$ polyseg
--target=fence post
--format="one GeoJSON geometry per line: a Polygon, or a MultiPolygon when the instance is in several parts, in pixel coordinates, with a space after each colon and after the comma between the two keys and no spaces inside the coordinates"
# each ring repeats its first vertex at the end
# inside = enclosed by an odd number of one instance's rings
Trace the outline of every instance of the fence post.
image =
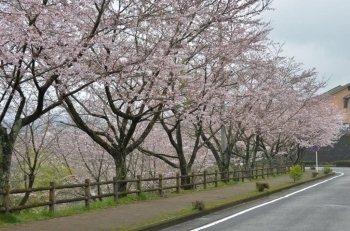
{"type": "Polygon", "coordinates": [[[113,177],[113,186],[114,202],[117,203],[118,203],[118,186],[117,177],[113,177]]]}
{"type": "Polygon", "coordinates": [[[137,195],[141,195],[142,191],[141,178],[142,180],[141,175],[137,175],[137,181],[138,179],[137,184],[137,188],[138,192],[137,195]]]}
{"type": "Polygon", "coordinates": [[[49,206],[49,210],[52,214],[55,210],[55,205],[56,201],[55,196],[55,182],[50,182],[49,184],[50,184],[49,196],[49,200],[51,203],[49,206]]]}
{"type": "Polygon", "coordinates": [[[215,187],[218,187],[218,171],[216,168],[214,177],[215,183],[215,187]]]}
{"type": "Polygon", "coordinates": [[[256,167],[255,170],[255,179],[258,179],[258,167],[256,167]]]}
{"type": "Polygon", "coordinates": [[[245,170],[243,169],[241,170],[242,176],[242,182],[244,182],[244,179],[245,175],[244,177],[245,173],[245,170]]]}
{"type": "Polygon", "coordinates": [[[180,192],[180,174],[178,171],[176,174],[176,193],[179,194],[180,192]]]}
{"type": "Polygon", "coordinates": [[[272,167],[271,165],[270,170],[269,176],[271,177],[272,176],[273,178],[274,174],[273,171],[274,173],[273,166],[272,167]]]}
{"type": "Polygon", "coordinates": [[[262,166],[261,171],[262,180],[263,179],[265,179],[264,172],[264,166],[262,166]]]}
{"type": "Polygon", "coordinates": [[[207,174],[207,170],[204,170],[203,177],[204,189],[208,188],[207,187],[207,179],[206,178],[207,174]]]}
{"type": "Polygon", "coordinates": [[[3,203],[2,205],[5,209],[5,214],[9,214],[10,210],[10,187],[9,185],[5,185],[4,188],[3,203]]]}
{"type": "Polygon", "coordinates": [[[193,171],[191,174],[191,186],[193,190],[195,187],[195,183],[194,179],[195,175],[193,171]]]}
{"type": "Polygon", "coordinates": [[[85,179],[85,190],[84,188],[85,194],[85,207],[89,207],[90,205],[90,197],[91,193],[90,192],[90,179],[85,179]]]}
{"type": "Polygon", "coordinates": [[[162,174],[159,174],[159,195],[162,196],[163,194],[163,179],[162,174]]]}

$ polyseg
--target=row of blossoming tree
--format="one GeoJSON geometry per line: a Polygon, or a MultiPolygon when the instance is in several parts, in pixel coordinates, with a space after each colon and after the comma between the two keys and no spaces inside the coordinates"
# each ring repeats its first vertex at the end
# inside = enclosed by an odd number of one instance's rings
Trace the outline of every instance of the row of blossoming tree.
{"type": "MultiPolygon", "coordinates": [[[[161,170],[169,171],[169,166],[183,175],[189,174],[192,170],[215,165],[220,171],[228,170],[234,161],[240,161],[246,167],[254,167],[257,160],[263,158],[270,164],[281,155],[295,163],[301,162],[303,150],[313,144],[328,145],[337,141],[342,116],[328,101],[328,96],[317,94],[325,85],[325,81],[318,81],[316,70],[303,70],[301,65],[292,59],[281,55],[281,46],[268,39],[271,28],[269,23],[264,21],[261,14],[270,8],[271,0],[236,0],[230,1],[206,0],[184,1],[154,0],[149,1],[135,0],[20,0],[0,2],[0,189],[21,174],[25,177],[26,187],[33,187],[36,176],[42,174],[45,164],[55,168],[63,180],[68,175],[88,174],[97,181],[115,175],[121,179],[133,174],[147,174],[152,175],[161,170]]],[[[22,205],[28,199],[23,197],[22,205]]]]}

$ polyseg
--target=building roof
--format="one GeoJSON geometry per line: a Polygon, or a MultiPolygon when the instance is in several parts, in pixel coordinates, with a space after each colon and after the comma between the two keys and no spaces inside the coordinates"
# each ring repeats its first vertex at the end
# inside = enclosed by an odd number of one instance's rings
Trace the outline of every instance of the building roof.
{"type": "Polygon", "coordinates": [[[340,85],[334,88],[333,88],[326,92],[328,94],[333,95],[343,90],[344,89],[348,88],[350,86],[350,82],[349,84],[347,84],[343,86],[340,85]]]}

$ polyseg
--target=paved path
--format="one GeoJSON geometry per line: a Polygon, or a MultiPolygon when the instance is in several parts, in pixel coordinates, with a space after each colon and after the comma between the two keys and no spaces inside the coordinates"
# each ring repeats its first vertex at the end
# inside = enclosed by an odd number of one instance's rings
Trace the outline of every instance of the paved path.
{"type": "MultiPolygon", "coordinates": [[[[162,198],[154,200],[138,202],[133,204],[122,205],[111,208],[70,216],[33,222],[32,223],[8,226],[0,229],[0,231],[82,231],[101,231],[126,230],[125,227],[130,227],[143,224],[175,213],[187,208],[191,207],[191,203],[197,200],[202,200],[207,205],[214,203],[218,203],[251,192],[255,191],[255,182],[248,182],[231,186],[219,188],[198,192],[183,194],[167,198],[162,198]]],[[[263,181],[269,183],[270,187],[281,185],[293,181],[287,175],[275,178],[270,178],[263,181]]],[[[306,179],[311,177],[311,172],[306,170],[304,177],[306,179]]]]}
{"type": "Polygon", "coordinates": [[[207,231],[279,231],[320,231],[325,230],[342,231],[349,230],[350,224],[350,203],[349,199],[350,183],[350,168],[337,168],[337,171],[344,173],[317,182],[313,182],[306,185],[299,186],[289,190],[255,201],[207,215],[199,219],[195,219],[169,228],[161,231],[182,231],[186,230],[207,231]],[[308,189],[304,190],[309,185],[308,189]]]}

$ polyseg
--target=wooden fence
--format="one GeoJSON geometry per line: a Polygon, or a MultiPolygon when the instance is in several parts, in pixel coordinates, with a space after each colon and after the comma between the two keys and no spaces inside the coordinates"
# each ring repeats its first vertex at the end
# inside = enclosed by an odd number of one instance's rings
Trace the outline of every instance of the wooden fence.
{"type": "Polygon", "coordinates": [[[115,202],[118,202],[118,197],[121,195],[134,194],[140,195],[141,193],[154,192],[163,195],[165,191],[180,193],[180,189],[183,187],[194,189],[199,186],[202,186],[205,190],[210,183],[215,187],[218,187],[218,182],[223,182],[227,183],[231,181],[236,181],[236,182],[261,178],[263,179],[280,174],[288,173],[290,166],[277,166],[279,167],[260,168],[244,170],[245,169],[222,172],[215,171],[210,173],[206,171],[197,173],[192,172],[191,175],[181,175],[178,172],[175,176],[165,177],[160,173],[158,177],[143,179],[140,175],[135,179],[118,180],[115,176],[112,181],[96,182],[91,182],[87,178],[84,183],[65,185],[56,185],[55,182],[50,182],[49,186],[45,187],[41,187],[24,189],[12,189],[8,186],[5,186],[3,192],[0,191],[0,199],[2,195],[2,205],[0,208],[0,212],[7,214],[8,213],[14,211],[39,207],[48,206],[50,212],[55,212],[55,205],[80,201],[84,201],[86,207],[89,207],[91,200],[101,199],[107,197],[113,197],[115,202]],[[27,192],[43,192],[47,194],[47,200],[45,201],[23,205],[11,205],[11,195],[18,194],[22,194],[27,192]],[[79,188],[83,190],[82,195],[71,198],[61,199],[57,198],[57,191],[64,189],[75,189],[79,188]],[[95,186],[99,187],[103,185],[112,185],[113,191],[114,192],[97,195],[91,195],[91,187],[95,186]],[[135,184],[134,190],[122,191],[118,190],[118,183],[130,183],[135,184]],[[142,184],[149,181],[156,182],[157,187],[146,187],[142,184]],[[188,184],[180,184],[182,178],[190,179],[188,184]]]}

